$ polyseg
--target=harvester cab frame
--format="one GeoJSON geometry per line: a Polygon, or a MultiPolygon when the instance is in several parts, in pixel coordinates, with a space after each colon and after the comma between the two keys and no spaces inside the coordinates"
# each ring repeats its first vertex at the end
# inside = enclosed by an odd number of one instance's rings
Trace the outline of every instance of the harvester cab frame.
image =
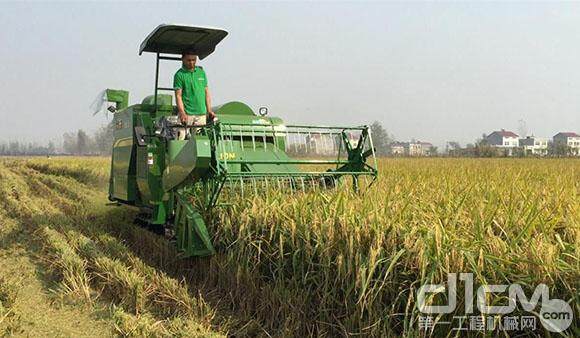
{"type": "Polygon", "coordinates": [[[148,96],[140,104],[128,105],[129,96],[127,91],[106,89],[107,100],[115,104],[113,121],[114,135],[109,192],[109,200],[138,207],[142,221],[174,238],[182,256],[207,256],[216,253],[203,217],[210,217],[212,211],[218,204],[219,197],[226,195],[229,199],[274,188],[293,194],[314,190],[320,191],[347,184],[344,178],[352,177],[352,188],[358,191],[360,177],[370,177],[370,185],[377,178],[377,164],[369,126],[341,127],[297,125],[287,125],[278,117],[266,117],[267,108],[261,107],[258,114],[242,102],[231,102],[212,108],[219,120],[201,128],[187,140],[179,140],[174,137],[173,128],[182,127],[176,119],[176,108],[172,103],[173,95],[159,94],[159,90],[174,92],[174,88],[159,87],[159,61],[164,60],[181,61],[181,57],[167,55],[181,55],[183,51],[194,51],[201,60],[211,54],[228,33],[222,29],[173,25],[159,25],[141,44],[139,52],[156,53],[155,82],[154,95],[148,96]]]}
{"type": "Polygon", "coordinates": [[[165,87],[159,87],[159,66],[161,60],[176,61],[181,61],[181,54],[185,51],[194,51],[200,60],[203,59],[215,51],[215,47],[228,35],[227,31],[215,28],[168,25],[162,24],[153,30],[145,39],[141,44],[139,50],[139,56],[144,52],[156,53],[154,102],[155,110],[157,107],[157,96],[159,90],[172,92],[176,89],[165,87]],[[163,54],[176,54],[180,57],[161,55],[163,54]]]}

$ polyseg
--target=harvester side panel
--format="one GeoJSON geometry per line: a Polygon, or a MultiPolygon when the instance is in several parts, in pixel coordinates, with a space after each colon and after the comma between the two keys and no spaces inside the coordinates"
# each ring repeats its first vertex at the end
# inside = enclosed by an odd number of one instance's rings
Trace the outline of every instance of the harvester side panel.
{"type": "Polygon", "coordinates": [[[136,146],[134,140],[133,120],[134,116],[133,109],[129,108],[123,111],[115,113],[113,121],[114,129],[114,141],[112,153],[111,179],[109,192],[110,198],[131,203],[135,201],[137,196],[136,185],[136,146]]]}

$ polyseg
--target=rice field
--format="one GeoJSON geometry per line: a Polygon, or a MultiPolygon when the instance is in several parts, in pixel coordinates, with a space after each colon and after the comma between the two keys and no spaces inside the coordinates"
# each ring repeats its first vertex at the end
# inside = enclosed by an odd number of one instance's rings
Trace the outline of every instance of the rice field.
{"type": "MultiPolygon", "coordinates": [[[[205,217],[218,254],[210,258],[180,259],[169,241],[132,224],[137,211],[129,207],[109,205],[106,196],[110,161],[106,158],[51,158],[17,159],[5,158],[0,160],[0,333],[34,336],[47,334],[26,301],[35,298],[58,318],[64,310],[74,313],[88,329],[78,332],[63,322],[51,321],[57,335],[161,336],[359,336],[382,337],[409,336],[457,336],[466,334],[440,325],[432,331],[418,330],[421,314],[417,308],[417,291],[422,284],[446,282],[448,273],[472,272],[476,285],[520,283],[527,292],[542,282],[550,288],[550,297],[564,299],[574,310],[574,324],[564,335],[578,336],[580,261],[580,161],[576,159],[380,159],[378,181],[358,195],[345,188],[323,193],[293,193],[271,190],[259,195],[224,196],[226,204],[205,217]],[[43,270],[39,290],[46,298],[28,296],[14,267],[16,254],[27,257],[31,268],[43,270]]],[[[540,326],[536,331],[520,331],[520,335],[549,335],[540,326]]],[[[505,333],[490,331],[469,334],[496,336],[505,333]]],[[[506,302],[499,295],[491,303],[506,302]]],[[[457,303],[465,301],[460,291],[457,303]]]]}

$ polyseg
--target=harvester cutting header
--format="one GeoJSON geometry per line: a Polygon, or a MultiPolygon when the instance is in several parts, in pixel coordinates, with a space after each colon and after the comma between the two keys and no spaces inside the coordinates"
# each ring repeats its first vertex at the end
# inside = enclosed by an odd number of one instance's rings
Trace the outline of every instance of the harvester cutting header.
{"type": "Polygon", "coordinates": [[[156,61],[154,94],[143,99],[142,103],[128,106],[128,91],[110,89],[106,91],[107,100],[116,104],[109,109],[113,112],[114,138],[109,193],[110,200],[139,207],[146,222],[175,236],[178,248],[186,256],[207,256],[215,252],[202,215],[218,204],[220,196],[225,190],[241,194],[273,186],[295,194],[313,188],[321,190],[339,185],[347,177],[351,177],[354,189],[358,189],[359,177],[368,176],[373,182],[377,175],[375,155],[369,128],[365,126],[351,127],[330,127],[295,125],[287,125],[279,118],[266,116],[267,108],[260,108],[258,115],[246,103],[232,102],[211,108],[216,118],[208,118],[207,123],[193,127],[184,139],[178,134],[185,127],[178,114],[178,107],[173,104],[173,94],[159,94],[163,91],[174,92],[174,87],[159,87],[159,62],[165,60],[181,61],[183,52],[191,52],[203,59],[213,53],[218,43],[226,37],[227,32],[220,29],[170,25],[159,25],[141,44],[139,54],[146,52],[156,53],[156,61]],[[366,163],[370,156],[372,165],[366,163]]]}

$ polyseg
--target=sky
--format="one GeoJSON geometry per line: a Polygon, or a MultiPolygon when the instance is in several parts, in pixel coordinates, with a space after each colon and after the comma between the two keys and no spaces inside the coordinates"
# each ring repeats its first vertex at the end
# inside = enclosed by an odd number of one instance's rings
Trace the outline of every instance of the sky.
{"type": "MultiPolygon", "coordinates": [[[[130,90],[130,103],[137,103],[152,92],[154,85],[154,54],[137,55],[140,43],[158,24],[171,23],[224,28],[229,33],[213,54],[198,63],[206,70],[214,104],[240,100],[255,109],[267,105],[271,114],[291,123],[330,125],[361,125],[379,121],[398,141],[421,140],[443,147],[447,141],[472,142],[483,134],[504,128],[518,132],[522,119],[529,134],[550,138],[559,131],[580,131],[580,3],[471,2],[467,3],[383,2],[253,2],[128,2],[124,3],[0,2],[0,141],[13,140],[45,142],[58,139],[65,132],[81,129],[91,132],[110,121],[112,116],[103,113],[93,116],[89,106],[105,87],[130,90]]],[[[171,79],[180,64],[168,61],[161,68],[161,85],[171,86],[171,79]]]]}

